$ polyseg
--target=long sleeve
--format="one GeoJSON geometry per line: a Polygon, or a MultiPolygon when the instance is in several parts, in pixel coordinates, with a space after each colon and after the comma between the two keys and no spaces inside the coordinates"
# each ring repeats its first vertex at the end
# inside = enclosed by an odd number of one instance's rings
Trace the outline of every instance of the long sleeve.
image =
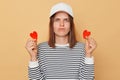
{"type": "Polygon", "coordinates": [[[41,65],[37,65],[39,64],[38,61],[36,62],[29,62],[28,72],[29,74],[28,73],[29,77],[29,80],[43,80],[44,76],[44,74],[40,66],[41,65]],[[33,64],[34,64],[34,65],[33,66],[33,64]]]}
{"type": "Polygon", "coordinates": [[[44,80],[45,76],[44,78],[44,73],[42,69],[41,70],[41,65],[39,57],[39,52],[37,58],[39,60],[34,62],[30,61],[29,63],[28,70],[28,74],[29,80],[44,80]]]}
{"type": "Polygon", "coordinates": [[[81,66],[80,67],[80,72],[79,75],[80,73],[79,79],[82,80],[94,80],[94,61],[93,57],[91,58],[85,58],[87,57],[83,58],[84,59],[81,66]]]}

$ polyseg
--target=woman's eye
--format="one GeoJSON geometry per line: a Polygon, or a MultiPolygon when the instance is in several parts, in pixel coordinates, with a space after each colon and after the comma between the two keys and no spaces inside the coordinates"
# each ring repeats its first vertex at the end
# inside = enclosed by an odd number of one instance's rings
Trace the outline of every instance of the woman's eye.
{"type": "Polygon", "coordinates": [[[63,21],[70,22],[70,20],[68,19],[66,19],[63,21]]]}
{"type": "MultiPolygon", "coordinates": [[[[58,18],[57,18],[53,20],[55,21],[53,22],[58,22],[62,21],[58,18]]],[[[66,18],[67,19],[63,19],[63,22],[70,22],[70,20],[66,18]]]]}
{"type": "Polygon", "coordinates": [[[53,20],[56,22],[57,22],[60,20],[58,19],[53,20]]]}

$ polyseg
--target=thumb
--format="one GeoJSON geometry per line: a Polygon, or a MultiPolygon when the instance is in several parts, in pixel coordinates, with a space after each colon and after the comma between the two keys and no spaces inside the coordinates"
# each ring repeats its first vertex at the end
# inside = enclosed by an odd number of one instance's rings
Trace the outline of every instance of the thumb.
{"type": "Polygon", "coordinates": [[[34,42],[37,42],[37,39],[33,39],[34,42]]]}
{"type": "Polygon", "coordinates": [[[88,39],[85,39],[85,45],[88,46],[89,44],[89,43],[88,39]]]}
{"type": "Polygon", "coordinates": [[[85,41],[85,49],[88,49],[89,44],[87,38],[85,41]]]}
{"type": "Polygon", "coordinates": [[[89,39],[91,38],[87,37],[85,40],[85,46],[87,50],[90,46],[90,44],[89,39]]]}

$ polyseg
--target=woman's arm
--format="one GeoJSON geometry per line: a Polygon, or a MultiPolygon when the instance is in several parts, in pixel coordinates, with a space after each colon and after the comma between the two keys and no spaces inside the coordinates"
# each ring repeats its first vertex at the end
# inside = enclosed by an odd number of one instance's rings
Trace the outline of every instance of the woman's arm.
{"type": "Polygon", "coordinates": [[[28,75],[30,80],[41,80],[45,77],[42,69],[41,70],[40,61],[38,57],[38,60],[33,62],[31,61],[29,62],[28,71],[28,75]]]}
{"type": "Polygon", "coordinates": [[[41,68],[40,63],[41,65],[40,61],[39,56],[38,56],[40,52],[39,51],[37,45],[37,40],[33,39],[28,39],[26,43],[26,46],[25,46],[30,56],[30,60],[28,68],[28,75],[30,80],[39,80],[43,78],[44,78],[42,69],[41,68]]]}
{"type": "Polygon", "coordinates": [[[96,47],[96,43],[94,39],[93,38],[89,38],[89,36],[86,40],[86,41],[83,51],[84,49],[84,53],[80,68],[80,73],[79,71],[80,77],[79,75],[80,78],[78,79],[83,80],[94,80],[94,60],[92,56],[92,54],[96,47]]]}
{"type": "Polygon", "coordinates": [[[94,80],[94,62],[93,57],[91,58],[84,57],[83,60],[83,61],[80,67],[79,74],[79,79],[82,80],[94,80]]]}

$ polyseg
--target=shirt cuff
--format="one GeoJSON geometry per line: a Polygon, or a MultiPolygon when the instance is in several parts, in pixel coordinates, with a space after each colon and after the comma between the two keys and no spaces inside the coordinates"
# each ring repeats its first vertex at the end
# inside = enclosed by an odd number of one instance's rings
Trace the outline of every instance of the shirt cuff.
{"type": "Polygon", "coordinates": [[[38,61],[29,61],[29,66],[30,68],[34,68],[39,66],[38,61]]]}
{"type": "Polygon", "coordinates": [[[94,57],[92,56],[91,58],[87,57],[85,57],[85,64],[94,64],[94,57]]]}

